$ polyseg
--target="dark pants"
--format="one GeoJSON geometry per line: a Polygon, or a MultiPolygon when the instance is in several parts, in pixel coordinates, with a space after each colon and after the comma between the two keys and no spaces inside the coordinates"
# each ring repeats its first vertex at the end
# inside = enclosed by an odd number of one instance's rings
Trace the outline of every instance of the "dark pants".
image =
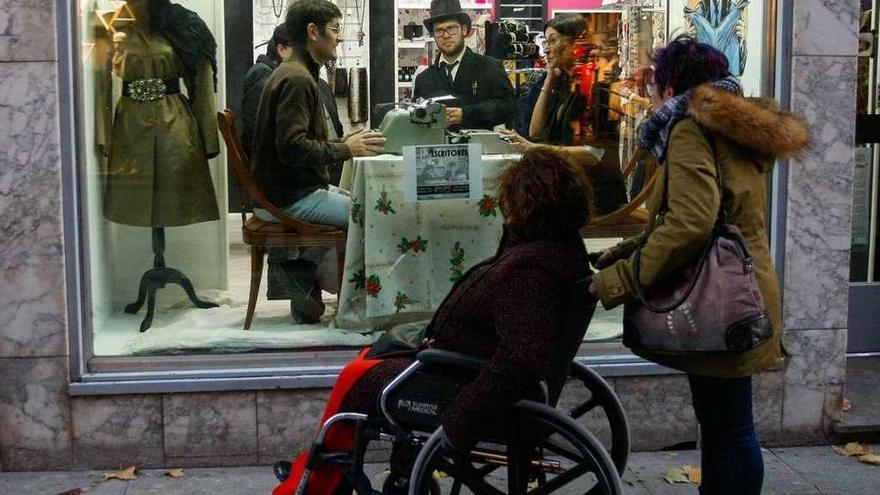
{"type": "Polygon", "coordinates": [[[764,472],[762,455],[754,425],[752,407],[752,378],[716,378],[688,375],[692,394],[693,406],[701,428],[702,449],[701,453],[702,481],[699,491],[700,495],[760,495],[764,472]]]}

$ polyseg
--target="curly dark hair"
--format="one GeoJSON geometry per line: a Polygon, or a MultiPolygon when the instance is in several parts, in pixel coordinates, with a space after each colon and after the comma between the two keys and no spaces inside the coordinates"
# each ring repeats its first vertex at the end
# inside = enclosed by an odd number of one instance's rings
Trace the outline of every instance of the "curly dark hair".
{"type": "Polygon", "coordinates": [[[314,23],[318,28],[320,33],[324,35],[327,24],[334,19],[342,18],[342,14],[339,8],[334,4],[326,0],[300,0],[290,5],[288,10],[285,23],[292,42],[295,47],[306,47],[307,35],[306,29],[309,23],[314,23]]]}
{"type": "Polygon", "coordinates": [[[499,204],[508,229],[515,234],[530,240],[561,237],[575,233],[590,220],[592,212],[593,189],[582,167],[567,160],[547,146],[540,146],[526,152],[520,160],[504,171],[499,180],[499,204]]]}

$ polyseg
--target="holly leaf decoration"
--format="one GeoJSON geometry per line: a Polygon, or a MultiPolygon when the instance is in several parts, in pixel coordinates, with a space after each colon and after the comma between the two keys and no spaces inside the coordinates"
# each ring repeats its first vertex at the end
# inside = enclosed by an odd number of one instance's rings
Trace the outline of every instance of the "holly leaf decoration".
{"type": "Polygon", "coordinates": [[[481,216],[486,217],[496,217],[498,204],[497,200],[493,196],[486,195],[478,202],[479,210],[481,216]]]}
{"type": "Polygon", "coordinates": [[[378,296],[382,289],[380,278],[376,275],[371,275],[366,279],[365,290],[368,295],[374,298],[378,296]]]}

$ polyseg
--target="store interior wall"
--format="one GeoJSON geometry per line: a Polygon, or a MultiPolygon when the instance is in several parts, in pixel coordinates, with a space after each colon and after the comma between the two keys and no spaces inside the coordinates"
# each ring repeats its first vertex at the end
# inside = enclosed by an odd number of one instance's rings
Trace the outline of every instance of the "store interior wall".
{"type": "MultiPolygon", "coordinates": [[[[244,76],[254,60],[253,49],[253,6],[254,0],[224,0],[225,45],[225,75],[226,91],[231,97],[227,98],[226,107],[236,114],[240,113],[240,96],[242,92],[244,76]]],[[[227,183],[228,207],[230,213],[238,213],[240,209],[236,181],[232,167],[227,164],[227,183]]],[[[237,231],[240,226],[237,224],[228,226],[231,232],[237,231]]]]}
{"type": "MultiPolygon", "coordinates": [[[[108,233],[109,223],[102,214],[102,180],[99,172],[102,159],[98,153],[96,131],[96,111],[82,111],[80,115],[82,126],[83,142],[86,148],[81,155],[85,170],[83,177],[87,194],[85,212],[87,216],[89,232],[83,237],[88,239],[89,267],[89,282],[92,304],[92,321],[94,326],[103,327],[112,309],[113,281],[110,266],[100,261],[108,259],[110,250],[108,233]]],[[[100,77],[104,76],[104,68],[97,60],[95,35],[98,28],[97,18],[91,14],[96,6],[94,1],[82,1],[80,5],[80,33],[83,64],[83,93],[81,97],[82,109],[94,109],[99,107],[96,85],[100,77]]]]}
{"type": "MultiPolygon", "coordinates": [[[[741,76],[744,92],[747,96],[762,96],[765,66],[763,54],[767,39],[767,35],[764,31],[766,0],[751,0],[745,10],[745,19],[734,28],[744,30],[746,43],[745,44],[746,66],[741,74],[734,74],[741,76]]],[[[695,30],[689,26],[684,11],[685,7],[694,8],[699,2],[695,0],[669,0],[668,4],[669,14],[669,23],[668,28],[670,39],[680,34],[688,33],[695,34],[695,30]]]]}
{"type": "MultiPolygon", "coordinates": [[[[153,266],[153,257],[150,228],[128,226],[109,222],[103,216],[103,180],[99,172],[100,158],[95,142],[95,119],[97,78],[104,74],[104,68],[87,62],[82,86],[85,124],[84,156],[86,165],[87,205],[89,228],[89,260],[94,328],[99,328],[106,318],[137,298],[138,288],[142,274],[153,266]]],[[[227,270],[226,198],[225,153],[221,145],[221,154],[209,162],[221,216],[220,220],[181,227],[166,228],[166,245],[165,258],[167,265],[183,271],[195,285],[197,291],[226,288],[227,270]]],[[[225,107],[225,82],[223,5],[210,0],[190,0],[184,5],[199,14],[216,38],[218,45],[218,70],[217,109],[225,107]]],[[[170,285],[156,294],[160,305],[186,299],[185,293],[177,285],[170,285]]],[[[86,21],[82,23],[84,50],[89,47],[87,40],[94,40],[94,25],[86,21]]],[[[97,2],[82,2],[83,19],[96,19],[95,14],[85,15],[96,8],[97,2]]],[[[119,95],[121,84],[119,79],[114,77],[114,94],[119,95]]]]}

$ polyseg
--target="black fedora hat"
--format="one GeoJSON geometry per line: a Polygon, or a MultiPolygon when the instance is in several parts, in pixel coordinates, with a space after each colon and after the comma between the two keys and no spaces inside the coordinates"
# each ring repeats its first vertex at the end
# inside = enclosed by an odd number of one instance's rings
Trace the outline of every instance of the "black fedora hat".
{"type": "Polygon", "coordinates": [[[453,19],[457,20],[470,31],[472,22],[470,16],[463,12],[459,0],[432,0],[430,7],[430,17],[423,22],[429,34],[433,32],[433,27],[434,23],[453,19]]]}

